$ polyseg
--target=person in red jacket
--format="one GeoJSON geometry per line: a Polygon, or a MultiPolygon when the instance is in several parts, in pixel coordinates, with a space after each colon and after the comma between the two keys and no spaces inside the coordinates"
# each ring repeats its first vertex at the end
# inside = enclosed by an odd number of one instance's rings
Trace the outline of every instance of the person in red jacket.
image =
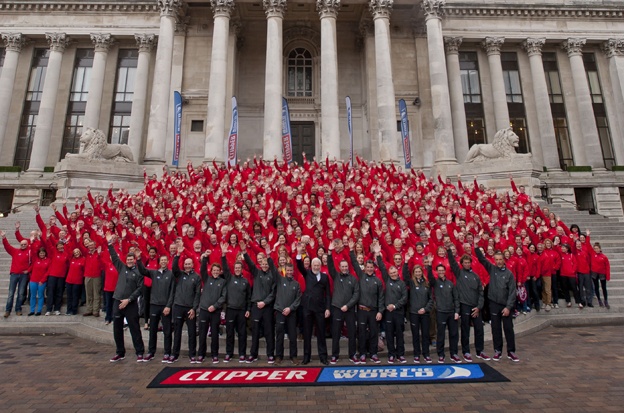
{"type": "Polygon", "coordinates": [[[7,252],[12,258],[10,270],[10,274],[9,293],[5,310],[4,318],[8,318],[13,308],[15,294],[17,290],[17,302],[15,302],[15,307],[16,315],[22,316],[22,306],[26,294],[26,290],[28,282],[31,253],[29,248],[29,244],[27,240],[20,241],[20,248],[16,248],[11,246],[6,238],[6,233],[0,230],[0,236],[4,247],[7,252]]]}
{"type": "Polygon", "coordinates": [[[102,276],[102,266],[100,256],[100,252],[94,240],[88,242],[86,248],[80,244],[81,250],[85,257],[84,280],[86,296],[86,311],[82,316],[90,316],[99,317],[101,306],[102,276]]]}
{"type": "Polygon", "coordinates": [[[552,248],[552,243],[550,239],[546,239],[544,244],[538,244],[538,250],[540,254],[538,262],[539,273],[542,280],[542,305],[544,306],[546,311],[550,311],[552,302],[552,285],[553,275],[559,270],[560,264],[560,257],[557,251],[552,248]]]}
{"type": "Polygon", "coordinates": [[[607,288],[606,284],[610,279],[610,264],[608,258],[602,252],[600,243],[595,242],[593,248],[593,252],[591,256],[591,274],[594,285],[595,294],[598,299],[600,307],[605,307],[610,310],[610,306],[608,302],[607,288]],[[604,302],[600,299],[599,282],[602,287],[604,302]]]}
{"type": "Polygon", "coordinates": [[[588,243],[582,243],[578,238],[575,242],[575,254],[577,262],[578,285],[581,302],[584,306],[593,307],[593,294],[591,276],[591,254],[593,251],[588,243]]]}
{"type": "Polygon", "coordinates": [[[51,260],[47,255],[45,248],[41,247],[38,252],[37,257],[33,259],[30,269],[30,312],[27,316],[40,316],[43,307],[44,299],[44,293],[46,288],[51,260]]]}
{"type": "Polygon", "coordinates": [[[577,287],[577,277],[578,267],[576,255],[571,252],[571,247],[567,244],[563,244],[560,249],[561,251],[561,261],[560,274],[563,287],[564,296],[568,308],[572,307],[570,291],[572,291],[575,301],[579,308],[583,308],[577,287]]]}
{"type": "Polygon", "coordinates": [[[67,310],[66,315],[77,315],[78,309],[78,305],[84,280],[85,260],[79,248],[75,248],[73,251],[73,255],[69,262],[69,267],[66,279],[67,295],[67,310]]]}

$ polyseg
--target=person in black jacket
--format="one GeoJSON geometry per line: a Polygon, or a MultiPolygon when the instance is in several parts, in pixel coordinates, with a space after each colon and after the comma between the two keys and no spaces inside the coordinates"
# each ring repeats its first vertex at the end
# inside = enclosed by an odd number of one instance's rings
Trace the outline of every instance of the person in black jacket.
{"type": "Polygon", "coordinates": [[[205,252],[202,256],[202,260],[200,270],[203,284],[203,288],[200,299],[199,310],[199,345],[197,362],[202,363],[206,354],[208,328],[210,328],[211,334],[211,355],[213,365],[219,362],[218,354],[219,350],[219,327],[221,319],[221,310],[226,300],[227,293],[226,286],[226,280],[220,277],[222,270],[221,266],[216,263],[212,263],[210,271],[210,278],[208,273],[207,266],[209,253],[205,252]]]}
{"type": "Polygon", "coordinates": [[[179,269],[179,263],[180,254],[184,249],[183,245],[178,248],[178,254],[174,258],[172,266],[173,273],[176,279],[173,310],[174,334],[173,353],[170,358],[171,363],[175,362],[179,359],[183,326],[186,322],[188,333],[189,359],[191,364],[197,363],[196,354],[196,316],[199,305],[201,290],[201,278],[194,270],[193,260],[190,257],[185,259],[183,264],[184,270],[179,269]]]}
{"type": "Polygon", "coordinates": [[[432,363],[430,355],[430,343],[429,339],[431,318],[430,313],[433,307],[433,300],[430,285],[424,274],[422,266],[418,265],[414,266],[411,277],[410,278],[408,263],[412,256],[408,254],[403,265],[403,276],[404,280],[408,280],[410,321],[413,342],[414,358],[414,363],[420,363],[420,357],[421,353],[426,363],[432,363]],[[422,339],[422,348],[421,345],[421,337],[422,339]]]}
{"type": "Polygon", "coordinates": [[[139,321],[139,312],[137,300],[141,294],[143,285],[143,275],[138,271],[134,254],[127,254],[125,265],[120,259],[116,251],[112,245],[115,237],[107,232],[106,237],[108,244],[108,250],[113,264],[118,272],[119,276],[113,296],[114,301],[113,308],[113,324],[114,338],[116,346],[116,355],[110,359],[111,363],[125,359],[125,350],[123,326],[125,317],[127,320],[137,358],[137,362],[143,362],[144,345],[141,333],[139,321]]]}
{"type": "Polygon", "coordinates": [[[149,361],[153,359],[156,352],[158,328],[159,322],[162,321],[164,340],[164,350],[163,363],[169,363],[172,346],[172,323],[171,310],[173,303],[175,284],[175,278],[172,271],[168,269],[168,265],[169,261],[167,256],[161,256],[159,259],[159,270],[147,270],[140,259],[137,263],[140,273],[152,279],[149,321],[150,322],[148,352],[144,359],[145,361],[149,361]]]}
{"type": "Polygon", "coordinates": [[[332,253],[335,247],[335,242],[331,242],[328,248],[328,267],[329,273],[334,282],[334,289],[331,301],[332,322],[331,326],[332,342],[332,355],[330,363],[335,365],[339,359],[341,331],[344,324],[346,323],[348,342],[349,360],[357,365],[359,361],[356,355],[356,332],[355,307],[358,302],[360,294],[360,288],[359,283],[356,277],[349,273],[349,267],[348,262],[344,260],[339,263],[340,273],[336,271],[335,265],[332,253]]]}
{"type": "Polygon", "coordinates": [[[226,312],[226,354],[224,358],[224,362],[229,362],[233,357],[235,333],[238,337],[239,363],[246,363],[247,330],[246,321],[250,317],[251,303],[251,288],[249,282],[243,275],[243,263],[239,261],[235,262],[234,267],[234,274],[230,272],[226,257],[229,247],[227,243],[221,243],[222,255],[221,261],[223,268],[223,274],[225,278],[227,291],[226,300],[227,305],[226,312]]]}
{"type": "Polygon", "coordinates": [[[302,259],[303,247],[299,245],[296,259],[299,271],[304,277],[306,287],[302,299],[304,331],[304,353],[303,364],[309,364],[311,360],[311,342],[314,325],[316,326],[318,350],[320,362],[325,365],[329,364],[327,358],[327,347],[325,333],[326,326],[325,319],[330,317],[330,291],[329,276],[321,271],[321,260],[317,258],[312,259],[310,269],[305,269],[302,259]]]}
{"type": "Polygon", "coordinates": [[[276,311],[276,364],[280,364],[284,356],[284,334],[287,333],[289,340],[289,355],[292,363],[296,365],[300,364],[297,358],[297,335],[296,326],[297,316],[296,311],[301,302],[301,290],[299,282],[293,278],[294,272],[294,266],[290,263],[286,263],[284,267],[284,272],[283,277],[278,270],[275,271],[276,283],[276,298],[274,308],[276,311]]]}

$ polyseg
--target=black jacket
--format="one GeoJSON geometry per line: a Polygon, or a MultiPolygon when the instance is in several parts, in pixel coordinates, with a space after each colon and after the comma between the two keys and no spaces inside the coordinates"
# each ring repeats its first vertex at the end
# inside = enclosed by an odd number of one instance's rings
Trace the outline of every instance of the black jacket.
{"type": "Polygon", "coordinates": [[[251,307],[251,288],[249,282],[243,275],[237,276],[230,272],[226,258],[222,257],[223,272],[226,282],[227,293],[226,298],[227,306],[232,309],[250,311],[251,307]]]}
{"type": "Polygon", "coordinates": [[[452,270],[456,278],[456,286],[459,296],[460,304],[468,305],[473,308],[476,307],[480,310],[483,308],[484,300],[483,286],[479,277],[473,270],[466,270],[458,264],[450,248],[447,252],[449,262],[452,270]]]}
{"type": "Polygon", "coordinates": [[[510,310],[514,309],[516,300],[516,283],[513,275],[507,267],[499,268],[491,263],[486,259],[478,248],[475,251],[480,263],[483,265],[490,275],[490,280],[488,292],[488,297],[490,301],[504,306],[510,310]]]}
{"type": "Polygon", "coordinates": [[[290,308],[291,314],[298,308],[301,303],[301,288],[298,281],[291,277],[283,277],[276,273],[277,277],[276,282],[276,297],[274,307],[275,310],[281,312],[286,308],[290,308]]]}
{"type": "Polygon", "coordinates": [[[179,306],[191,308],[197,312],[199,306],[201,290],[201,277],[192,269],[188,274],[180,269],[178,264],[179,256],[176,256],[173,261],[172,269],[176,280],[176,285],[174,295],[174,304],[179,306]]]}
{"type": "Polygon", "coordinates": [[[266,306],[271,306],[275,299],[275,287],[276,289],[274,274],[271,269],[274,267],[273,260],[268,257],[269,269],[266,273],[256,266],[247,253],[244,253],[244,259],[248,266],[254,278],[254,283],[252,291],[251,300],[252,303],[264,302],[266,306]]]}
{"type": "Polygon", "coordinates": [[[217,310],[221,309],[226,300],[227,292],[225,279],[220,277],[215,278],[208,274],[207,267],[208,259],[203,257],[200,270],[203,283],[203,287],[200,299],[199,307],[207,311],[210,306],[214,306],[217,310]]]}
{"type": "Polygon", "coordinates": [[[381,271],[385,284],[385,307],[391,304],[395,306],[395,311],[404,312],[408,297],[407,292],[407,288],[403,280],[399,278],[396,280],[392,280],[380,255],[377,258],[377,263],[381,271]]]}
{"type": "Polygon", "coordinates": [[[425,285],[424,273],[419,283],[410,277],[409,271],[407,263],[404,263],[403,268],[403,276],[407,283],[409,291],[409,312],[412,314],[418,314],[419,309],[424,309],[426,314],[429,314],[433,307],[433,301],[431,288],[425,285]]]}
{"type": "Polygon", "coordinates": [[[334,288],[331,300],[331,304],[333,307],[340,308],[346,305],[350,309],[354,307],[358,302],[360,295],[360,288],[359,283],[356,277],[349,273],[338,273],[335,267],[333,258],[330,251],[328,258],[328,267],[329,273],[334,282],[334,288]]]}
{"type": "Polygon", "coordinates": [[[428,278],[434,292],[434,296],[436,305],[436,310],[439,312],[453,313],[460,314],[460,305],[458,292],[452,282],[447,278],[443,280],[439,279],[435,279],[431,266],[427,266],[428,278]]]}
{"type": "Polygon", "coordinates": [[[143,276],[139,271],[137,267],[129,267],[121,261],[116,251],[113,246],[109,244],[108,247],[112,262],[116,269],[119,275],[117,283],[112,297],[117,300],[122,300],[127,299],[131,302],[135,302],[142,293],[143,283],[143,276]]]}
{"type": "Polygon", "coordinates": [[[383,313],[384,310],[385,296],[382,282],[374,273],[369,276],[360,268],[355,255],[353,251],[350,251],[350,256],[353,266],[359,279],[360,289],[360,296],[358,304],[372,309],[371,310],[383,313]]]}
{"type": "Polygon", "coordinates": [[[297,266],[300,272],[304,277],[306,287],[302,297],[301,303],[304,310],[308,310],[314,312],[323,312],[330,309],[331,302],[329,277],[326,273],[320,272],[320,280],[317,280],[317,275],[313,273],[310,269],[306,270],[299,256],[297,259],[297,266]]]}
{"type": "Polygon", "coordinates": [[[163,271],[159,269],[157,270],[152,270],[146,269],[142,262],[139,259],[137,266],[142,275],[149,277],[152,281],[150,303],[156,305],[163,305],[166,307],[171,308],[173,304],[175,285],[175,279],[172,270],[167,269],[163,271]]]}

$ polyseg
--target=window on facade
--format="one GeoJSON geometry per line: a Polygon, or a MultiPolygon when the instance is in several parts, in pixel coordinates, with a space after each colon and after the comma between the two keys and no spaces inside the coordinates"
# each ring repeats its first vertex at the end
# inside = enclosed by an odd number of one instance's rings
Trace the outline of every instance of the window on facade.
{"type": "Polygon", "coordinates": [[[3,64],[4,66],[5,54],[5,50],[4,48],[0,48],[0,75],[1,75],[3,64]]]}
{"type": "Polygon", "coordinates": [[[312,74],[313,62],[311,53],[304,48],[295,48],[289,53],[288,57],[287,82],[288,80],[287,91],[289,97],[312,97],[313,93],[312,85],[313,87],[312,74]]]}
{"type": "Polygon", "coordinates": [[[470,147],[475,144],[481,144],[486,143],[485,127],[483,118],[478,119],[474,119],[467,119],[468,142],[470,147]]]}
{"type": "Polygon", "coordinates": [[[27,93],[22,114],[20,121],[20,128],[13,162],[14,166],[19,166],[24,170],[28,169],[37,120],[41,96],[42,96],[46,70],[48,62],[49,53],[49,49],[35,49],[32,61],[27,93]]]}
{"type": "Polygon", "coordinates": [[[487,137],[485,132],[484,115],[480,84],[480,78],[477,54],[476,52],[460,52],[459,55],[462,86],[467,123],[467,130],[469,146],[487,142],[487,137]]]}
{"type": "Polygon", "coordinates": [[[109,131],[109,143],[118,143],[127,144],[129,131],[132,107],[132,103],[135,85],[136,70],[138,63],[138,50],[134,49],[121,49],[118,56],[115,96],[109,131]]]}
{"type": "Polygon", "coordinates": [[[554,126],[558,152],[560,160],[561,168],[565,170],[570,166],[574,166],[573,156],[571,146],[567,121],[566,117],[559,117],[553,119],[554,126]]]}
{"type": "Polygon", "coordinates": [[[79,139],[82,134],[86,106],[94,57],[94,49],[77,49],[75,58],[71,89],[66,118],[60,157],[61,160],[69,153],[79,153],[80,145],[79,139]]]}
{"type": "Polygon", "coordinates": [[[526,153],[530,152],[530,145],[524,104],[521,86],[519,67],[517,57],[517,53],[513,52],[505,52],[501,54],[501,60],[502,64],[504,81],[507,99],[508,110],[510,118],[510,125],[516,134],[520,139],[519,146],[517,152],[522,153],[526,153]]]}

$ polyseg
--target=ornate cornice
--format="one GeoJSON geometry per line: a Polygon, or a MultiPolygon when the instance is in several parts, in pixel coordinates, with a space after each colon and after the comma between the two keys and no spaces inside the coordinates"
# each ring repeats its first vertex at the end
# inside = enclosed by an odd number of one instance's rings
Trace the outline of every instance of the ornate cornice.
{"type": "Polygon", "coordinates": [[[114,38],[112,37],[110,33],[102,34],[104,33],[93,33],[89,36],[94,44],[95,52],[108,52],[109,49],[114,42],[114,38]]]}
{"type": "Polygon", "coordinates": [[[460,47],[463,41],[463,37],[444,37],[445,48],[447,54],[458,54],[459,50],[460,47]]]}
{"type": "Polygon", "coordinates": [[[164,16],[177,18],[180,11],[183,7],[183,0],[157,0],[158,6],[161,16],[164,16]]]}
{"type": "Polygon", "coordinates": [[[528,4],[524,6],[479,6],[464,4],[466,5],[455,5],[446,7],[445,12],[446,16],[459,17],[495,17],[560,18],[564,19],[577,18],[595,18],[599,19],[620,18],[624,18],[624,9],[620,8],[592,8],[592,9],[577,7],[540,7],[533,4],[528,4]]]}
{"type": "Polygon", "coordinates": [[[337,17],[338,12],[341,6],[341,0],[316,0],[316,8],[321,18],[326,17],[337,17]]]}
{"type": "Polygon", "coordinates": [[[569,57],[582,55],[582,49],[586,43],[586,39],[582,38],[569,38],[560,45],[567,53],[569,57]]]}
{"type": "Polygon", "coordinates": [[[14,51],[20,53],[23,47],[27,43],[27,39],[20,33],[2,33],[1,36],[7,51],[14,51]]]}
{"type": "Polygon", "coordinates": [[[65,49],[69,43],[69,37],[64,33],[46,33],[45,35],[48,42],[50,46],[50,51],[56,51],[62,53],[66,50],[65,49]]]}
{"type": "Polygon", "coordinates": [[[446,6],[446,0],[423,0],[421,5],[422,9],[425,13],[426,19],[435,18],[440,18],[444,15],[445,11],[444,7],[446,6]]]}
{"type": "Polygon", "coordinates": [[[613,38],[603,42],[602,49],[605,54],[607,58],[611,58],[615,56],[624,56],[624,38],[617,39],[613,38]]]}
{"type": "Polygon", "coordinates": [[[283,18],[284,13],[287,9],[287,0],[263,0],[263,6],[265,13],[267,17],[278,17],[283,18]]]}
{"type": "Polygon", "coordinates": [[[234,0],[211,0],[210,2],[214,17],[221,16],[230,18],[231,14],[235,7],[234,0]]]}
{"type": "Polygon", "coordinates": [[[488,56],[496,54],[500,54],[501,47],[504,43],[504,37],[486,37],[481,44],[482,47],[486,52],[488,56]]]}
{"type": "Polygon", "coordinates": [[[53,2],[40,0],[23,0],[19,1],[8,1],[0,4],[0,11],[25,12],[36,12],[38,11],[45,12],[134,12],[141,13],[158,11],[158,6],[153,0],[149,1],[135,1],[131,2],[123,0],[106,2],[106,3],[99,2],[90,4],[86,2],[66,1],[57,1],[53,2]]]}
{"type": "Polygon", "coordinates": [[[283,31],[283,43],[285,47],[292,41],[299,39],[304,39],[310,42],[311,44],[320,49],[321,38],[320,33],[316,30],[312,28],[305,26],[294,26],[288,28],[283,31]]]}
{"type": "Polygon", "coordinates": [[[155,46],[157,42],[155,34],[135,34],[135,38],[139,52],[151,52],[155,46]]]}
{"type": "Polygon", "coordinates": [[[393,0],[369,0],[369,9],[373,18],[389,18],[392,11],[393,5],[393,0]]]}
{"type": "Polygon", "coordinates": [[[528,56],[539,55],[541,56],[543,47],[545,43],[545,38],[527,38],[521,45],[523,49],[527,52],[528,56]]]}

